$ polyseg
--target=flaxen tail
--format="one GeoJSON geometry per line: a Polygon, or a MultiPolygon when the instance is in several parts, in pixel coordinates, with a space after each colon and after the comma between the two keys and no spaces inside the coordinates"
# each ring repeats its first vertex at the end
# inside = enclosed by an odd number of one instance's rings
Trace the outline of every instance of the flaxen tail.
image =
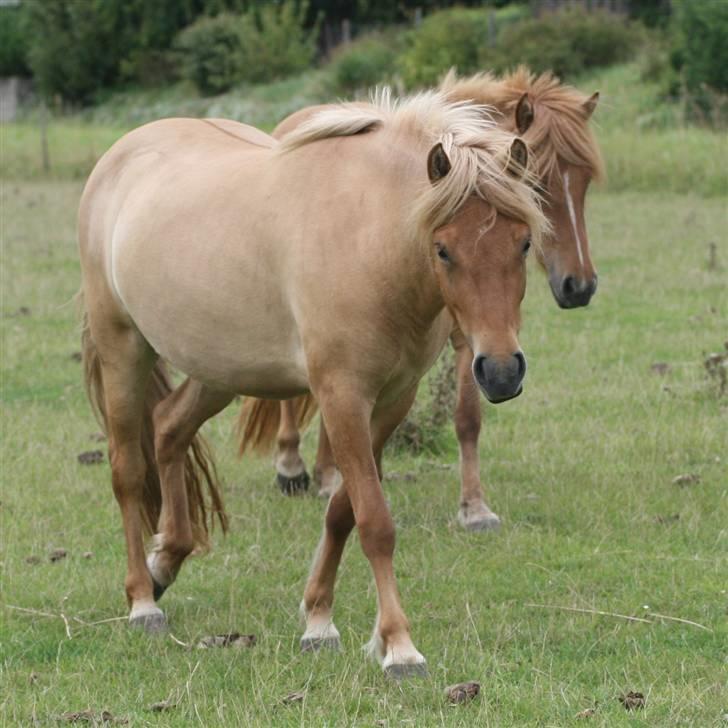
{"type": "MultiPolygon", "coordinates": [[[[210,448],[201,436],[196,435],[185,457],[185,480],[189,513],[195,544],[198,549],[206,549],[209,544],[209,532],[216,516],[223,530],[227,532],[228,522],[220,492],[218,479],[210,448]],[[206,488],[209,495],[209,504],[205,495],[206,488]]],[[[142,514],[146,535],[151,536],[157,532],[162,500],[160,482],[154,447],[154,427],[152,415],[155,406],[170,394],[173,388],[164,363],[158,359],[150,378],[145,404],[141,444],[146,466],[142,514]]],[[[89,330],[88,319],[81,294],[79,297],[83,311],[82,330],[82,357],[86,389],[91,405],[104,433],[108,435],[107,416],[100,359],[89,330]]]]}
{"type": "MultiPolygon", "coordinates": [[[[243,402],[238,421],[237,429],[240,439],[239,454],[243,454],[248,448],[257,452],[269,452],[275,444],[280,422],[280,402],[276,400],[246,398],[243,402]]],[[[310,393],[293,399],[296,412],[296,420],[299,430],[304,430],[317,412],[318,406],[314,397],[310,393]]]]}

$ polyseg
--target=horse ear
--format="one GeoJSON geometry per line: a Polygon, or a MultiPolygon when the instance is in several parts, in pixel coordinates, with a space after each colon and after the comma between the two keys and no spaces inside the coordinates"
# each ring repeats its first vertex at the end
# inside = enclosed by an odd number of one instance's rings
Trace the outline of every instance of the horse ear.
{"type": "Polygon", "coordinates": [[[428,156],[427,163],[428,176],[431,182],[435,183],[446,176],[449,172],[452,165],[441,143],[439,141],[430,151],[428,156]]]}
{"type": "Polygon", "coordinates": [[[587,119],[591,117],[598,103],[600,95],[598,91],[593,94],[583,103],[582,108],[584,112],[587,119]]]}
{"type": "Polygon", "coordinates": [[[511,144],[509,152],[509,157],[507,167],[507,172],[513,176],[518,178],[522,178],[527,170],[528,162],[528,149],[524,141],[520,138],[516,137],[511,144]]]}
{"type": "Polygon", "coordinates": [[[522,95],[517,104],[515,111],[515,115],[516,127],[519,134],[523,135],[530,127],[534,119],[534,109],[527,92],[522,95]]]}

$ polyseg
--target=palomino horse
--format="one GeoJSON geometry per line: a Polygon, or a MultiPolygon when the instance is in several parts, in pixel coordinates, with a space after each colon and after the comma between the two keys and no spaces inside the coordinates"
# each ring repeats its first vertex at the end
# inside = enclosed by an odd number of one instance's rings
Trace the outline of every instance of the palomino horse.
{"type": "MultiPolygon", "coordinates": [[[[540,184],[544,192],[546,214],[551,224],[551,233],[546,236],[537,258],[545,269],[555,299],[562,308],[586,306],[596,289],[597,277],[590,257],[584,214],[585,196],[590,180],[602,175],[602,161],[588,123],[598,101],[598,93],[588,97],[561,83],[549,73],[535,77],[523,67],[499,80],[486,73],[459,80],[452,71],[444,79],[441,88],[452,100],[471,100],[494,107],[500,127],[523,135],[534,153],[540,184]]],[[[458,387],[455,427],[460,447],[461,493],[458,521],[467,529],[480,530],[499,527],[500,519],[486,504],[480,478],[478,443],[481,424],[481,408],[471,369],[472,354],[466,340],[456,328],[451,337],[456,355],[458,387]]],[[[315,409],[309,397],[279,403],[246,400],[241,414],[242,450],[249,446],[263,450],[277,442],[276,466],[278,482],[282,490],[289,493],[308,486],[308,475],[299,451],[299,427],[305,425],[315,409]]],[[[341,480],[322,424],[314,473],[321,496],[330,497],[341,480]]],[[[313,107],[295,113],[283,121],[272,134],[278,137],[289,132],[323,107],[313,107]]]]}
{"type": "Polygon", "coordinates": [[[201,481],[209,483],[213,510],[224,520],[214,472],[196,431],[239,393],[259,397],[287,398],[311,391],[318,401],[344,485],[329,502],[323,534],[304,593],[304,650],[339,642],[331,615],[335,576],[347,537],[355,524],[375,578],[379,606],[372,646],[385,671],[395,676],[423,670],[424,658],[415,648],[399,598],[392,563],[395,533],[375,465],[384,443],[410,407],[418,381],[439,355],[452,329],[451,311],[475,354],[473,366],[479,383],[489,400],[503,401],[520,394],[526,363],[518,345],[519,311],[525,288],[525,256],[531,236],[538,242],[547,225],[526,169],[526,144],[496,126],[481,106],[448,102],[442,94],[427,93],[395,105],[385,92],[367,109],[343,105],[316,116],[279,143],[256,129],[229,121],[173,119],[148,124],[126,135],[99,161],[84,190],[78,217],[84,310],[83,352],[88,390],[108,433],[113,489],[122,513],[128,556],[126,586],[131,622],[153,632],[167,625],[155,601],[175,578],[185,557],[207,540],[206,500],[201,481]],[[173,390],[161,361],[165,360],[189,376],[173,390]],[[154,535],[152,552],[145,559],[144,528],[154,535]]]}

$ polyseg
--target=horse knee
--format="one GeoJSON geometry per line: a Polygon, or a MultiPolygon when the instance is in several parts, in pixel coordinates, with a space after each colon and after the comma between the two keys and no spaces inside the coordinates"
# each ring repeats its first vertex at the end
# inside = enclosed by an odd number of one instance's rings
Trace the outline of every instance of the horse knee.
{"type": "Polygon", "coordinates": [[[391,558],[394,552],[396,536],[394,522],[387,511],[386,518],[362,518],[357,524],[362,549],[369,560],[382,557],[391,558]]]}
{"type": "Polygon", "coordinates": [[[340,502],[337,497],[338,493],[331,497],[325,518],[325,526],[328,533],[337,541],[345,541],[355,524],[353,512],[347,498],[345,503],[340,502]]]}

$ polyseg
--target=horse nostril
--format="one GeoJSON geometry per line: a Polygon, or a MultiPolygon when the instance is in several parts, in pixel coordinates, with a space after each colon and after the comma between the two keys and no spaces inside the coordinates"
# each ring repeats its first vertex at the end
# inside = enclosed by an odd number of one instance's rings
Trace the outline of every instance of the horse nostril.
{"type": "Polygon", "coordinates": [[[523,380],[525,375],[527,366],[525,357],[522,352],[518,351],[513,355],[517,361],[518,365],[518,375],[519,381],[523,380]]]}
{"type": "Polygon", "coordinates": [[[562,293],[565,298],[569,298],[575,294],[576,290],[576,282],[573,276],[566,276],[562,282],[562,293]]]}
{"type": "Polygon", "coordinates": [[[478,382],[482,384],[486,379],[485,365],[486,363],[486,357],[482,355],[477,355],[474,360],[473,365],[473,372],[475,377],[478,382]]]}

